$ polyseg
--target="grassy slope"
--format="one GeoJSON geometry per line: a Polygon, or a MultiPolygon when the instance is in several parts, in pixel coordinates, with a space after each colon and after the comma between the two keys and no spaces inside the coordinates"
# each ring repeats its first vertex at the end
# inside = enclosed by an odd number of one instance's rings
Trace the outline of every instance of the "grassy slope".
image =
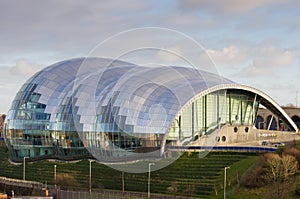
{"type": "MultiPolygon", "coordinates": [[[[222,198],[223,174],[224,166],[229,166],[232,168],[228,172],[228,182],[230,185],[228,191],[234,188],[238,178],[252,165],[257,161],[258,156],[254,154],[240,153],[224,153],[213,152],[204,158],[200,158],[198,153],[185,154],[175,162],[167,167],[158,171],[151,173],[151,190],[155,193],[160,193],[180,195],[199,196],[202,198],[222,198]],[[218,196],[215,196],[215,189],[218,193],[218,196]]],[[[26,179],[42,182],[46,181],[50,184],[54,184],[54,165],[57,164],[57,176],[61,173],[67,173],[75,178],[78,187],[83,188],[88,188],[89,184],[89,162],[86,160],[75,163],[65,163],[59,162],[41,161],[33,163],[27,163],[26,168],[26,179]]],[[[93,189],[101,188],[110,189],[121,190],[122,184],[121,177],[122,173],[101,164],[93,163],[92,168],[93,175],[92,180],[93,189]]],[[[4,148],[0,148],[0,176],[4,176],[12,178],[22,179],[23,173],[23,165],[14,165],[7,162],[8,156],[4,148]]],[[[135,174],[125,173],[125,190],[147,192],[147,173],[135,174]]]]}

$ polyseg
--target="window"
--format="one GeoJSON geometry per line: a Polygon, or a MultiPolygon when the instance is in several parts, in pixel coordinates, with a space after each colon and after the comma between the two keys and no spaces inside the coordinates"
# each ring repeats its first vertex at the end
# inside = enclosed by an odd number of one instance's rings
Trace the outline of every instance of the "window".
{"type": "Polygon", "coordinates": [[[236,127],[234,127],[234,133],[237,133],[238,132],[238,128],[236,127]]]}
{"type": "Polygon", "coordinates": [[[226,140],[226,136],[222,136],[222,142],[225,142],[226,140]]]}

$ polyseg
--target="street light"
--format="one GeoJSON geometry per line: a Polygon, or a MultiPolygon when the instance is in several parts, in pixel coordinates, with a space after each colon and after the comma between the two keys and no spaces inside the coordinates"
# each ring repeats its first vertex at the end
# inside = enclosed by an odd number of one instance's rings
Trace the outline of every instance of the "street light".
{"type": "Polygon", "coordinates": [[[26,163],[25,165],[26,161],[26,158],[29,158],[27,157],[23,157],[23,180],[25,180],[26,172],[26,163]]]}
{"type": "Polygon", "coordinates": [[[226,199],[226,170],[231,168],[229,167],[225,167],[224,170],[224,199],[226,199]]]}
{"type": "Polygon", "coordinates": [[[148,182],[148,198],[150,198],[150,176],[151,170],[151,166],[156,165],[153,163],[149,163],[148,167],[149,165],[149,169],[148,182]]]}
{"type": "Polygon", "coordinates": [[[54,174],[55,188],[55,193],[57,197],[57,189],[56,180],[57,182],[56,173],[57,173],[56,170],[57,166],[55,163],[54,168],[54,174]]]}
{"type": "Polygon", "coordinates": [[[57,165],[54,165],[54,177],[55,187],[56,185],[56,171],[57,165]]]}
{"type": "Polygon", "coordinates": [[[124,176],[124,171],[122,171],[122,192],[124,195],[125,188],[124,185],[125,187],[124,176]]]}
{"type": "Polygon", "coordinates": [[[94,162],[94,160],[89,160],[89,191],[91,194],[92,186],[92,168],[91,165],[92,167],[92,162],[94,162]]]}

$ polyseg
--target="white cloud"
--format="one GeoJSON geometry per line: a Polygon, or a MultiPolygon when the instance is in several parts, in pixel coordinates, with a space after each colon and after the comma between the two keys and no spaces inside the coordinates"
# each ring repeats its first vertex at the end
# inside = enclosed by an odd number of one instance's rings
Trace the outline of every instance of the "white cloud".
{"type": "MultiPolygon", "coordinates": [[[[298,36],[300,24],[299,17],[299,1],[293,0],[254,0],[250,1],[230,0],[190,0],[180,1],[176,4],[172,4],[168,1],[107,1],[103,2],[93,0],[88,3],[84,1],[49,1],[40,3],[31,0],[25,1],[1,1],[0,12],[1,35],[0,40],[0,67],[8,67],[5,75],[1,69],[1,78],[6,87],[13,84],[16,91],[25,80],[40,68],[38,62],[47,65],[60,60],[78,56],[84,56],[100,42],[112,35],[128,29],[149,26],[168,27],[184,32],[198,41],[202,41],[208,49],[207,52],[217,64],[217,68],[232,80],[239,82],[248,78],[250,83],[257,82],[257,79],[272,79],[273,85],[277,84],[278,79],[274,80],[273,75],[281,76],[281,81],[290,82],[291,78],[282,79],[282,70],[293,71],[289,73],[299,75],[299,67],[292,70],[290,66],[297,60],[296,52],[300,52],[298,36]],[[257,47],[258,43],[269,41],[267,45],[272,47],[257,47]],[[12,68],[6,66],[11,66],[21,57],[31,61],[21,60],[12,68]],[[284,45],[288,50],[279,48],[279,45],[284,45]]],[[[179,52],[196,66],[212,71],[213,65],[205,53],[197,51],[194,46],[186,48],[183,44],[171,43],[180,47],[179,52]]],[[[176,61],[173,56],[169,56],[164,54],[160,60],[176,61]]],[[[295,87],[300,84],[298,75],[296,79],[295,87]]],[[[173,41],[169,36],[164,39],[173,41]]],[[[0,90],[7,96],[6,90],[0,90]]],[[[147,41],[152,38],[147,35],[147,41]]],[[[123,48],[120,42],[118,48],[123,48]]],[[[176,53],[179,49],[173,49],[176,53]]],[[[145,57],[139,56],[140,60],[145,57]]],[[[2,102],[4,97],[0,96],[2,102]]]]}
{"type": "Polygon", "coordinates": [[[265,47],[263,48],[255,49],[254,56],[253,60],[252,58],[252,63],[247,69],[244,73],[259,75],[276,74],[276,72],[293,65],[297,62],[297,54],[295,51],[287,50],[282,49],[274,47],[265,47]]]}
{"type": "Polygon", "coordinates": [[[241,71],[238,73],[247,76],[250,74],[257,75],[275,74],[277,70],[278,71],[285,67],[289,67],[295,65],[297,62],[297,52],[292,50],[280,49],[282,48],[271,46],[263,46],[243,48],[239,47],[235,45],[230,45],[220,50],[216,50],[210,49],[206,50],[207,53],[218,66],[224,66],[225,70],[237,68],[241,71]]]}
{"type": "Polygon", "coordinates": [[[237,45],[231,45],[227,46],[222,49],[208,49],[206,51],[215,63],[217,68],[221,75],[239,83],[255,87],[265,91],[278,99],[280,104],[285,104],[289,102],[289,98],[288,97],[291,89],[288,89],[291,81],[294,81],[292,88],[300,90],[297,85],[299,73],[299,55],[295,49],[286,49],[279,47],[276,45],[270,45],[260,44],[262,45],[247,46],[241,47],[237,45]],[[279,86],[284,86],[283,92],[279,92],[279,86]]]}
{"type": "Polygon", "coordinates": [[[11,67],[3,66],[2,65],[1,69],[0,88],[1,92],[0,99],[1,100],[0,107],[0,114],[3,113],[5,113],[6,114],[14,97],[19,89],[20,89],[21,85],[25,82],[27,78],[23,76],[19,76],[17,77],[12,75],[11,72],[11,67]]]}
{"type": "Polygon", "coordinates": [[[231,46],[225,47],[221,50],[216,50],[210,49],[206,50],[207,53],[217,65],[224,65],[241,64],[248,60],[246,59],[248,58],[246,53],[245,50],[233,45],[229,45],[231,46]]]}
{"type": "Polygon", "coordinates": [[[256,59],[254,59],[253,64],[256,67],[263,67],[268,65],[276,67],[280,67],[287,66],[291,64],[296,60],[297,56],[296,52],[295,51],[285,50],[273,47],[265,47],[267,48],[262,48],[258,51],[259,55],[260,56],[256,59]]]}
{"type": "Polygon", "coordinates": [[[10,72],[13,75],[27,76],[31,76],[32,75],[38,71],[42,68],[42,65],[34,63],[32,63],[26,60],[18,60],[15,66],[11,67],[10,72]]]}
{"type": "Polygon", "coordinates": [[[129,2],[123,1],[97,1],[95,0],[87,2],[82,0],[76,1],[59,1],[55,0],[42,3],[33,1],[21,2],[12,1],[6,2],[1,2],[0,11],[0,23],[1,27],[0,48],[0,54],[8,53],[15,54],[21,54],[29,52],[43,52],[51,50],[63,54],[73,55],[79,52],[87,53],[96,45],[112,34],[137,26],[136,24],[141,24],[145,23],[145,18],[151,2],[133,1],[129,2]],[[136,17],[141,12],[143,15],[136,17]],[[18,6],[15,6],[17,2],[18,6]],[[20,36],[20,30],[22,33],[20,36]]]}

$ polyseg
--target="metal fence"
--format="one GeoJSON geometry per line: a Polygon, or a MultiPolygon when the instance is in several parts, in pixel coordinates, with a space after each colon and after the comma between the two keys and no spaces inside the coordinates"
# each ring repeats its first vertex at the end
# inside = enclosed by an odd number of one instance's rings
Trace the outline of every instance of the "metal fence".
{"type": "Polygon", "coordinates": [[[221,151],[225,151],[242,152],[259,152],[263,153],[270,152],[274,152],[278,149],[274,147],[269,147],[251,146],[169,146],[168,148],[172,150],[180,150],[184,151],[189,150],[204,150],[221,151]]]}
{"type": "MultiPolygon", "coordinates": [[[[30,188],[30,189],[43,191],[43,195],[49,196],[46,194],[46,190],[50,197],[55,196],[52,198],[61,199],[130,199],[147,198],[149,193],[137,192],[125,191],[125,192],[113,190],[94,190],[90,192],[85,189],[76,188],[76,190],[61,190],[60,186],[48,185],[39,182],[23,180],[8,178],[4,177],[0,177],[0,184],[9,185],[9,186],[18,187],[30,188]]],[[[161,194],[151,193],[151,198],[164,199],[190,199],[193,197],[167,195],[161,194]]]]}
{"type": "MultiPolygon", "coordinates": [[[[73,191],[61,190],[59,194],[58,193],[58,198],[63,199],[135,199],[146,198],[148,197],[147,193],[133,192],[125,192],[104,190],[100,192],[87,192],[73,191]]],[[[164,199],[192,199],[192,197],[166,195],[160,194],[151,193],[151,198],[164,199]]]]}
{"type": "Polygon", "coordinates": [[[109,193],[105,193],[85,192],[77,192],[73,191],[61,190],[59,195],[58,197],[62,199],[109,199],[132,198],[139,198],[137,197],[123,196],[119,194],[115,194],[114,192],[109,193]]]}
{"type": "Polygon", "coordinates": [[[4,177],[0,177],[0,184],[3,184],[12,186],[16,186],[29,188],[36,189],[42,189],[44,186],[44,184],[39,182],[24,180],[15,179],[4,177]]]}

